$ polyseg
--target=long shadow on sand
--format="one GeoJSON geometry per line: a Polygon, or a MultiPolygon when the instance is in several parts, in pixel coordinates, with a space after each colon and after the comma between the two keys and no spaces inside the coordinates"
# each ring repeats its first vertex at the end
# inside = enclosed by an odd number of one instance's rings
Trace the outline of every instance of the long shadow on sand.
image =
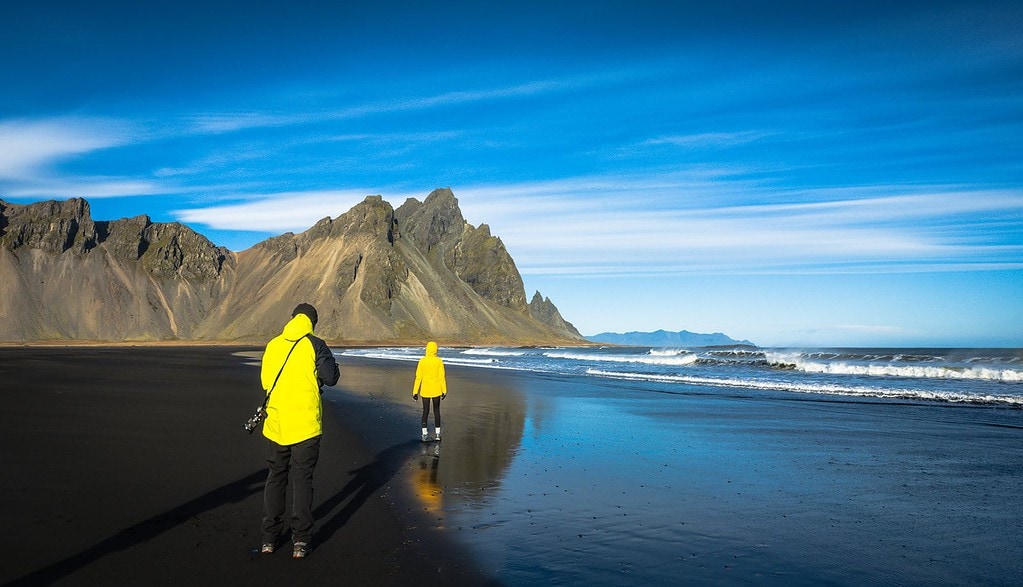
{"type": "Polygon", "coordinates": [[[241,479],[224,485],[179,506],[127,528],[81,552],[49,565],[13,581],[7,585],[41,585],[50,584],[83,568],[114,552],[120,551],[145,542],[176,527],[201,514],[227,504],[240,502],[252,495],[262,491],[266,476],[266,470],[260,470],[241,479]]]}
{"type": "Polygon", "coordinates": [[[316,543],[323,544],[345,525],[355,512],[381,487],[391,480],[408,459],[419,442],[415,439],[389,447],[377,454],[373,462],[348,473],[354,477],[336,494],[328,499],[314,510],[314,518],[324,520],[316,534],[316,543]],[[327,516],[336,508],[351,496],[351,500],[339,511],[328,519],[327,516]]]}
{"type": "MultiPolygon", "coordinates": [[[[237,503],[263,491],[266,477],[264,468],[235,481],[222,486],[172,509],[126,528],[82,551],[14,580],[6,585],[46,585],[61,580],[112,553],[124,550],[148,541],[206,512],[231,503],[237,503]]],[[[412,440],[388,448],[377,454],[373,462],[349,472],[353,477],[341,490],[316,508],[314,515],[316,519],[326,519],[316,534],[316,542],[322,544],[342,528],[360,507],[398,472],[419,442],[412,440]],[[340,504],[345,504],[343,508],[329,516],[340,504]]]]}

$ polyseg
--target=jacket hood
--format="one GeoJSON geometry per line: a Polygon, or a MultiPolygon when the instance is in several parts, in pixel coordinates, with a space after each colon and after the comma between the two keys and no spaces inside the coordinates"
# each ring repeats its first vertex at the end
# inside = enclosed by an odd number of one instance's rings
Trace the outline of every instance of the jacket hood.
{"type": "Polygon", "coordinates": [[[427,343],[425,351],[426,356],[437,356],[438,348],[437,343],[431,341],[427,343]]]}
{"type": "Polygon", "coordinates": [[[292,341],[296,341],[302,337],[313,332],[312,322],[308,316],[300,313],[294,316],[284,327],[282,334],[286,340],[292,341]]]}

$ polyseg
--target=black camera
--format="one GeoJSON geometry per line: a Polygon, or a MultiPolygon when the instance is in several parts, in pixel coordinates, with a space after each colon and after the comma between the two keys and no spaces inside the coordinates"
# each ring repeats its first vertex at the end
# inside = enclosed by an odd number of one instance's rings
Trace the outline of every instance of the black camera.
{"type": "Polygon", "coordinates": [[[243,428],[250,434],[256,429],[266,416],[266,412],[261,404],[257,409],[253,416],[246,421],[243,428]]]}

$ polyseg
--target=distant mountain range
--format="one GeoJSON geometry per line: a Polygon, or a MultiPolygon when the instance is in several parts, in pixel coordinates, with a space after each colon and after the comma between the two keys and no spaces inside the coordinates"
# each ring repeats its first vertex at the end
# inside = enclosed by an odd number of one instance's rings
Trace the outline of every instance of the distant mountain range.
{"type": "Polygon", "coordinates": [[[0,341],[225,341],[264,342],[279,333],[297,303],[312,303],[319,311],[317,334],[334,344],[419,344],[430,339],[449,344],[578,344],[585,340],[538,291],[528,302],[520,274],[500,239],[484,224],[475,227],[465,222],[451,189],[437,189],[422,202],[411,197],[396,209],[379,196],[371,196],[337,218],[326,217],[301,234],[284,233],[237,253],[216,245],[183,224],[152,222],[147,215],[111,221],[92,220],[88,202],[79,198],[22,205],[0,201],[0,341]]]}
{"type": "Polygon", "coordinates": [[[684,330],[677,332],[659,330],[654,332],[602,333],[585,338],[590,341],[594,342],[625,346],[676,347],[730,346],[734,345],[757,346],[747,340],[735,340],[722,333],[705,334],[695,333],[684,330]]]}

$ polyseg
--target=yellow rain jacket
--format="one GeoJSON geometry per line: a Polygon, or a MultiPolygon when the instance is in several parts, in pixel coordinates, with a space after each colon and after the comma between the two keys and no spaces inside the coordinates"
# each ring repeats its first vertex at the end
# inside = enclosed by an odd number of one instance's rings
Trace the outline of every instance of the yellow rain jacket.
{"type": "Polygon", "coordinates": [[[337,365],[329,348],[323,341],[313,335],[313,326],[309,317],[301,313],[294,316],[285,326],[282,333],[267,344],[261,363],[261,382],[265,391],[270,391],[279,372],[280,376],[272,390],[266,408],[266,417],[263,427],[264,436],[277,444],[290,445],[321,435],[322,410],[320,398],[320,389],[322,384],[335,385],[339,377],[337,365]]]}
{"type": "Polygon", "coordinates": [[[437,355],[438,347],[436,343],[431,341],[427,343],[424,356],[418,362],[413,390],[413,395],[420,395],[425,398],[438,397],[447,393],[443,361],[437,355]]]}

